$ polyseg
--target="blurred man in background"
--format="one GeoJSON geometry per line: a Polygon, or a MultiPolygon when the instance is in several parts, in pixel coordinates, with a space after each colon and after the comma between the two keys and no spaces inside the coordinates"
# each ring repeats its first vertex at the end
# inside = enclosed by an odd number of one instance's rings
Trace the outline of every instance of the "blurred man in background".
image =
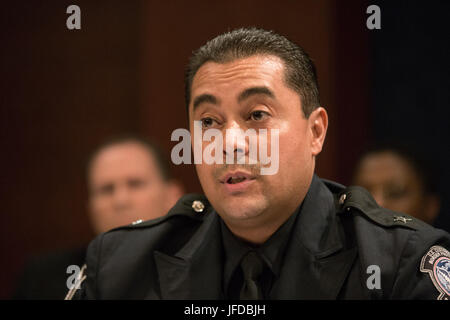
{"type": "Polygon", "coordinates": [[[398,212],[402,212],[415,217],[429,224],[433,224],[440,210],[440,198],[437,192],[434,176],[430,167],[421,155],[411,149],[404,146],[383,144],[372,148],[365,152],[359,161],[354,174],[354,184],[361,186],[368,190],[380,206],[398,212]]]}
{"type": "MultiPolygon", "coordinates": [[[[183,194],[183,189],[179,183],[173,179],[170,173],[168,160],[156,144],[136,136],[123,136],[111,139],[97,148],[89,159],[87,170],[87,180],[89,191],[88,207],[92,226],[96,234],[100,234],[116,227],[129,224],[157,218],[166,214],[169,210],[183,194]]],[[[71,265],[81,266],[84,262],[86,247],[48,254],[34,259],[27,265],[21,278],[14,299],[63,299],[68,291],[66,280],[71,275],[67,273],[67,267],[71,265]]]]}
{"type": "Polygon", "coordinates": [[[90,215],[93,227],[98,234],[119,226],[129,224],[137,220],[147,220],[156,218],[165,214],[182,195],[182,189],[178,182],[174,181],[170,175],[168,161],[155,145],[140,138],[125,138],[114,139],[100,147],[94,154],[89,164],[88,171],[88,179],[90,195],[89,203],[90,215]]]}

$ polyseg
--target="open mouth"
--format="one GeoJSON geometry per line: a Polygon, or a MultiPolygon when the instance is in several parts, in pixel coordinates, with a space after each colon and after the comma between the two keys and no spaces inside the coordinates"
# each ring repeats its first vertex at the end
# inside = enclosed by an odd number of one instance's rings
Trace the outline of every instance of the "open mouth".
{"type": "Polygon", "coordinates": [[[244,181],[248,179],[245,177],[229,177],[226,181],[227,184],[236,184],[244,181]]]}
{"type": "Polygon", "coordinates": [[[229,173],[221,177],[220,182],[224,185],[226,194],[236,195],[244,193],[249,190],[250,187],[254,181],[257,177],[247,172],[243,171],[237,171],[229,173]]]}
{"type": "Polygon", "coordinates": [[[232,185],[241,183],[255,179],[255,177],[245,172],[241,172],[237,172],[229,173],[220,179],[221,183],[227,184],[228,185],[232,185]]]}

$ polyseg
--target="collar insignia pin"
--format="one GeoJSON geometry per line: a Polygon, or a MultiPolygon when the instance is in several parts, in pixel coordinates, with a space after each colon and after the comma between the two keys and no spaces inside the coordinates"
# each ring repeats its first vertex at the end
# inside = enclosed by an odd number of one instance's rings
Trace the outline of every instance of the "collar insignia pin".
{"type": "Polygon", "coordinates": [[[197,211],[198,213],[203,212],[203,211],[205,207],[205,206],[201,201],[195,200],[197,201],[193,201],[192,206],[192,207],[196,213],[197,211]]]}
{"type": "Polygon", "coordinates": [[[401,216],[394,216],[394,222],[402,222],[406,224],[408,221],[412,221],[412,219],[401,216]]]}

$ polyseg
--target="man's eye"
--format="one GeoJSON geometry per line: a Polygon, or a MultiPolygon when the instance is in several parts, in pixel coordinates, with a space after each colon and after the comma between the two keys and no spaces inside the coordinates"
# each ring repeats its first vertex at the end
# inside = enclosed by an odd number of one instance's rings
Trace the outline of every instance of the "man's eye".
{"type": "Polygon", "coordinates": [[[401,189],[395,189],[391,190],[387,190],[384,195],[386,199],[399,199],[407,195],[407,190],[401,189]]]}
{"type": "Polygon", "coordinates": [[[106,184],[108,185],[104,185],[97,189],[96,193],[99,195],[112,195],[114,192],[114,185],[112,184],[106,184]]]}
{"type": "Polygon", "coordinates": [[[250,118],[251,120],[256,121],[260,121],[266,119],[264,118],[268,116],[268,113],[263,111],[255,111],[251,113],[250,118]]]}
{"type": "Polygon", "coordinates": [[[211,118],[203,118],[202,120],[201,118],[202,126],[203,128],[207,128],[211,126],[212,124],[213,126],[214,120],[211,118]]]}
{"type": "Polygon", "coordinates": [[[134,188],[139,188],[145,185],[145,181],[138,179],[132,179],[128,181],[128,183],[129,187],[134,188]]]}

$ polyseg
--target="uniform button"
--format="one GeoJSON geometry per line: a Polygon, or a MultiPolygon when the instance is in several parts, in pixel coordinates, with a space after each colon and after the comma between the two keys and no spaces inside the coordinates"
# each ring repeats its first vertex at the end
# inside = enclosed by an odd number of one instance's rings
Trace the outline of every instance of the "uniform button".
{"type": "Polygon", "coordinates": [[[144,220],[140,219],[138,220],[137,220],[133,222],[132,221],[132,225],[134,225],[142,223],[143,221],[144,220]]]}
{"type": "Polygon", "coordinates": [[[347,196],[346,195],[345,193],[341,195],[339,200],[339,204],[343,205],[345,201],[347,196]]]}
{"type": "Polygon", "coordinates": [[[203,203],[201,201],[197,200],[195,201],[193,201],[192,206],[193,210],[198,213],[203,212],[203,211],[205,207],[203,203]]]}

